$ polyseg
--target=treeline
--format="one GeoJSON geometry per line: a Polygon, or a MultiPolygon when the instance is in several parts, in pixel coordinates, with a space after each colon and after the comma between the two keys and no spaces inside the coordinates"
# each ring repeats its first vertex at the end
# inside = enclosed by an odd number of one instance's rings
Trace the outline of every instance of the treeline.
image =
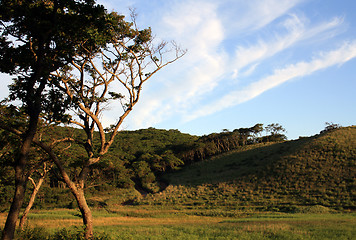
{"type": "Polygon", "coordinates": [[[284,134],[286,131],[281,125],[277,123],[272,123],[263,128],[263,124],[257,124],[252,127],[248,128],[239,128],[232,131],[225,129],[219,133],[214,133],[200,137],[199,139],[190,145],[186,146],[178,146],[177,154],[184,162],[186,164],[193,162],[201,161],[212,156],[233,150],[242,146],[254,144],[264,142],[274,142],[283,141],[287,139],[286,135],[284,134]],[[267,133],[263,136],[261,135],[263,132],[267,133]]]}
{"type": "MultiPolygon", "coordinates": [[[[177,130],[166,130],[151,128],[134,131],[121,131],[109,152],[103,160],[93,166],[88,176],[90,184],[85,187],[90,191],[103,191],[115,188],[134,188],[147,192],[159,192],[163,187],[160,181],[161,173],[176,170],[186,165],[206,159],[212,156],[236,149],[243,146],[269,141],[283,141],[287,137],[282,133],[286,131],[280,124],[270,124],[265,127],[261,124],[257,124],[252,127],[236,129],[232,131],[224,130],[219,133],[214,133],[200,137],[182,133],[177,130]]],[[[15,147],[19,140],[15,137],[10,137],[6,132],[1,132],[2,143],[1,148],[1,163],[0,190],[2,194],[1,203],[7,205],[11,199],[13,182],[12,158],[16,154],[15,147]]],[[[56,167],[49,164],[48,180],[44,184],[42,193],[38,196],[43,206],[48,201],[54,205],[63,198],[63,194],[56,195],[55,190],[62,191],[66,186],[60,176],[59,171],[56,167]],[[56,199],[47,199],[50,195],[55,196],[56,199]]],[[[86,154],[80,142],[62,143],[60,155],[71,177],[74,178],[80,170],[79,166],[86,154]]],[[[61,139],[75,135],[79,138],[82,132],[74,128],[48,126],[41,129],[47,133],[43,135],[50,141],[54,139],[61,139]]],[[[48,159],[45,153],[34,147],[32,157],[35,164],[48,159]]],[[[39,179],[42,172],[37,170],[32,178],[39,179]]]]}
{"type": "Polygon", "coordinates": [[[99,186],[108,184],[118,188],[129,188],[134,187],[149,192],[157,192],[163,189],[160,180],[161,174],[168,171],[173,171],[190,164],[194,162],[202,161],[212,156],[233,150],[243,146],[265,142],[286,141],[285,130],[280,124],[269,124],[264,129],[263,124],[257,124],[249,128],[240,128],[232,131],[224,130],[219,133],[214,133],[199,137],[181,133],[177,130],[166,130],[151,128],[134,131],[125,131],[121,132],[108,155],[101,163],[95,166],[90,175],[92,183],[99,186]],[[261,136],[264,131],[265,135],[261,136]]]}

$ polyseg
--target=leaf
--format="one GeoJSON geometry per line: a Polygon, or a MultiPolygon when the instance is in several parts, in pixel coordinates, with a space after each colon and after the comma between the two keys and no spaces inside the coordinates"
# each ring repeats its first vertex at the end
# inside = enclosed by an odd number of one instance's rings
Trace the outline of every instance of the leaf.
{"type": "Polygon", "coordinates": [[[126,97],[120,93],[113,92],[109,92],[109,94],[113,100],[122,99],[126,97]]]}

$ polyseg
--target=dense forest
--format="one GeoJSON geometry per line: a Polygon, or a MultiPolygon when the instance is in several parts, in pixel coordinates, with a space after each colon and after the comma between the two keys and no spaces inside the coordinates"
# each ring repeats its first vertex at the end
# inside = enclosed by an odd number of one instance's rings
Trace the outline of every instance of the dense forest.
{"type": "MultiPolygon", "coordinates": [[[[182,133],[177,130],[166,130],[151,128],[132,131],[121,131],[104,159],[92,167],[89,176],[90,181],[86,188],[88,192],[108,191],[115,189],[129,189],[133,188],[145,194],[161,191],[166,187],[167,183],[161,178],[162,174],[180,169],[195,162],[203,161],[213,156],[247,146],[257,145],[261,143],[285,141],[286,137],[283,133],[285,129],[279,124],[269,124],[264,128],[262,124],[257,124],[252,127],[236,129],[232,131],[224,130],[220,133],[214,133],[200,137],[182,133]]],[[[1,156],[0,160],[2,165],[0,177],[1,205],[3,210],[7,209],[12,196],[13,186],[13,176],[12,162],[19,139],[15,136],[9,135],[6,131],[1,131],[1,156]]],[[[39,201],[35,202],[35,206],[56,207],[65,207],[73,202],[59,173],[57,168],[49,161],[46,167],[50,166],[46,180],[38,196],[39,201]]],[[[66,164],[66,168],[70,170],[72,178],[79,169],[80,164],[85,155],[85,151],[80,142],[59,143],[59,154],[66,164]]],[[[76,138],[84,137],[80,129],[52,126],[42,126],[43,141],[52,142],[56,139],[63,139],[67,137],[76,135],[76,138]]],[[[48,160],[48,156],[37,147],[33,147],[31,158],[36,169],[31,177],[35,180],[40,178],[44,170],[39,165],[48,160]]]]}

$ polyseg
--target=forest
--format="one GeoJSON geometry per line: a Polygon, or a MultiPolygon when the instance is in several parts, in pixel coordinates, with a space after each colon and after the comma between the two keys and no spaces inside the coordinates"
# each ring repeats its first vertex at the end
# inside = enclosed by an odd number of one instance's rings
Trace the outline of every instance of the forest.
{"type": "MultiPolygon", "coordinates": [[[[241,128],[230,131],[225,130],[220,133],[214,133],[200,137],[182,133],[177,130],[167,130],[151,128],[132,131],[121,131],[109,152],[102,161],[91,168],[87,189],[92,192],[117,188],[133,188],[146,193],[155,193],[163,190],[162,188],[166,185],[161,177],[165,173],[180,169],[193,163],[205,160],[213,156],[248,146],[264,143],[285,141],[286,137],[283,133],[284,128],[278,124],[268,124],[265,129],[261,123],[249,128],[241,128]],[[263,131],[265,135],[261,136],[263,131]]],[[[12,196],[14,173],[12,168],[15,151],[19,140],[15,137],[10,140],[9,136],[5,131],[1,131],[2,144],[1,149],[1,171],[0,187],[2,196],[1,201],[2,210],[7,210],[12,196]]],[[[67,206],[60,199],[69,199],[66,197],[58,197],[66,186],[61,178],[56,166],[51,166],[47,174],[45,183],[41,191],[43,196],[35,205],[50,207],[67,206]]],[[[61,158],[65,159],[71,176],[75,176],[82,159],[85,155],[85,151],[77,144],[63,145],[64,150],[61,154],[61,158]]],[[[79,129],[50,126],[51,139],[61,139],[81,133],[79,129]]],[[[31,155],[32,165],[47,162],[47,166],[52,165],[45,154],[39,149],[34,148],[31,155]]],[[[44,170],[40,167],[33,175],[39,179],[44,170]]]]}

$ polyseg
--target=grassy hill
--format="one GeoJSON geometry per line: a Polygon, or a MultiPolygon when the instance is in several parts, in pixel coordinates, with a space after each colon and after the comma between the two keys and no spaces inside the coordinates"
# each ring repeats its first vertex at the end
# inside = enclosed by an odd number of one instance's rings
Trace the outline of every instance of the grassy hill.
{"type": "Polygon", "coordinates": [[[280,143],[255,145],[215,157],[209,160],[191,165],[177,172],[168,174],[164,177],[170,184],[165,191],[159,194],[148,195],[145,199],[140,200],[141,203],[166,204],[178,205],[187,207],[238,208],[253,207],[263,209],[293,211],[299,209],[299,206],[321,205],[327,207],[349,209],[354,209],[356,205],[356,126],[328,131],[316,136],[301,138],[297,140],[280,143]]]}

